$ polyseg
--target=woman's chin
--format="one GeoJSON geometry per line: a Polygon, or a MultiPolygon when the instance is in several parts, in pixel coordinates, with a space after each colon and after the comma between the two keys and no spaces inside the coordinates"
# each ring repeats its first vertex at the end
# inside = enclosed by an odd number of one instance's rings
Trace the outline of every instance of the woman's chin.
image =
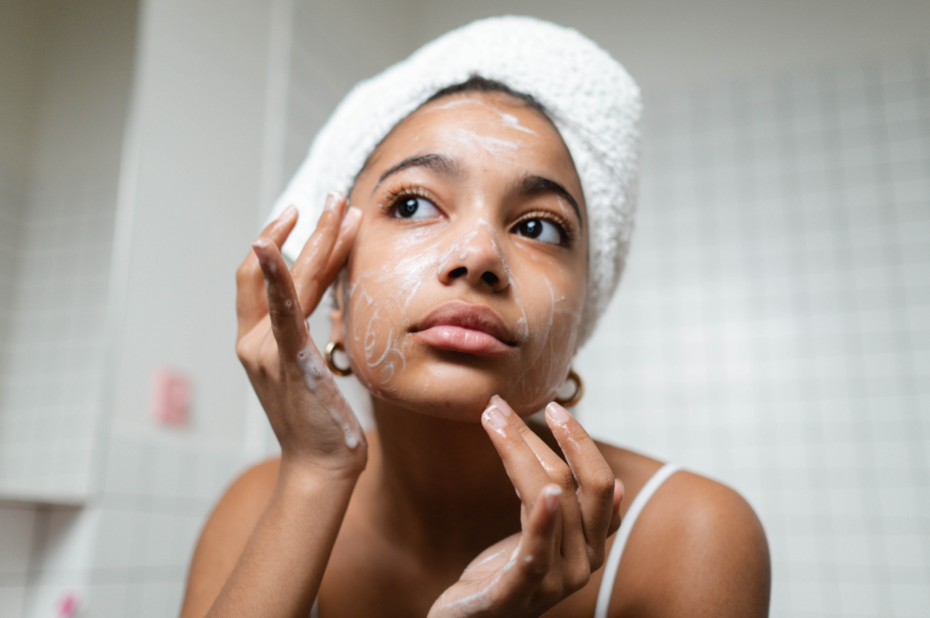
{"type": "Polygon", "coordinates": [[[431,363],[423,368],[408,367],[383,383],[376,382],[372,376],[358,375],[359,379],[375,398],[392,407],[400,408],[439,418],[464,422],[480,422],[481,415],[487,407],[492,396],[499,395],[521,416],[529,415],[545,406],[551,399],[552,394],[548,385],[533,385],[529,380],[517,383],[506,378],[509,372],[491,371],[465,366],[440,363],[431,363]]]}

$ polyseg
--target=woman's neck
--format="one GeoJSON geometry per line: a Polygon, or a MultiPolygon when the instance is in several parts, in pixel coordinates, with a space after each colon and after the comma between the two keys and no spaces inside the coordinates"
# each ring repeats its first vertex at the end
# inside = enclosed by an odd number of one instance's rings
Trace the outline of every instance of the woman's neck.
{"type": "Polygon", "coordinates": [[[520,503],[499,456],[481,425],[448,420],[399,408],[380,400],[373,400],[374,415],[378,430],[372,441],[367,482],[362,489],[380,516],[379,524],[394,539],[415,548],[425,556],[445,560],[457,555],[473,557],[482,549],[519,530],[520,503]]]}

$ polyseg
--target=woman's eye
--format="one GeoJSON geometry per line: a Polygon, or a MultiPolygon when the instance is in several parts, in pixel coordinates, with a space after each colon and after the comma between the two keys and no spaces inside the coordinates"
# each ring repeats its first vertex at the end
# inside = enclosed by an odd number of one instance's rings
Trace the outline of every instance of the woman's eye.
{"type": "Polygon", "coordinates": [[[396,204],[394,211],[394,216],[398,218],[417,219],[430,218],[440,216],[441,214],[437,207],[427,200],[421,197],[410,196],[401,198],[396,204]]]}
{"type": "Polygon", "coordinates": [[[562,235],[558,226],[551,222],[543,219],[529,219],[517,223],[516,232],[520,235],[537,240],[553,244],[561,244],[562,240],[562,235]]]}

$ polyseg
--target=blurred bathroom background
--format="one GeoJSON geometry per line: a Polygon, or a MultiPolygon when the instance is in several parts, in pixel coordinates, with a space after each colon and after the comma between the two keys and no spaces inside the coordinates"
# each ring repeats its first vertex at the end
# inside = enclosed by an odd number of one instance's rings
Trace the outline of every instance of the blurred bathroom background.
{"type": "MultiPolygon", "coordinates": [[[[589,389],[578,411],[592,434],[721,479],[744,494],[759,513],[768,533],[773,563],[772,616],[930,617],[930,4],[923,0],[489,1],[233,0],[5,0],[0,6],[0,615],[7,617],[168,617],[177,615],[192,546],[215,499],[243,468],[275,452],[273,438],[235,357],[234,272],[270,207],[329,113],[357,80],[372,75],[443,32],[479,17],[508,13],[536,15],[581,30],[623,62],[643,87],[646,107],[640,213],[627,271],[611,309],[576,364],[589,389]]],[[[326,317],[313,317],[314,336],[326,341],[326,317]]],[[[362,415],[366,409],[356,385],[344,382],[362,415]]]]}

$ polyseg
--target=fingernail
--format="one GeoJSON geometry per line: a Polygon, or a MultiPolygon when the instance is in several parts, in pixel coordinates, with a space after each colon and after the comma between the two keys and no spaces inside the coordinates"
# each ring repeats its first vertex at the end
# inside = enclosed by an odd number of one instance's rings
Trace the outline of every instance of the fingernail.
{"type": "Polygon", "coordinates": [[[347,229],[353,225],[357,220],[361,218],[361,211],[358,207],[350,206],[347,211],[345,215],[341,224],[341,229],[347,229]]]}
{"type": "Polygon", "coordinates": [[[324,204],[324,211],[331,211],[335,209],[336,205],[342,197],[341,193],[337,191],[332,191],[327,194],[326,200],[324,204]]]}
{"type": "Polygon", "coordinates": [[[546,412],[553,421],[559,424],[563,424],[569,421],[571,417],[565,408],[554,402],[547,405],[546,412]]]}
{"type": "Polygon", "coordinates": [[[263,237],[259,237],[252,241],[252,247],[259,248],[263,249],[269,246],[270,242],[269,240],[263,237]]]}
{"type": "Polygon", "coordinates": [[[509,417],[511,413],[509,406],[499,395],[495,394],[490,399],[491,403],[497,407],[505,417],[509,417]]]}
{"type": "Polygon", "coordinates": [[[290,205],[278,216],[278,221],[284,221],[289,219],[296,211],[295,205],[290,205]]]}
{"type": "Polygon", "coordinates": [[[490,424],[496,428],[503,428],[507,426],[508,422],[499,409],[495,406],[490,406],[485,410],[484,414],[490,424]]]}
{"type": "Polygon", "coordinates": [[[557,510],[562,490],[558,485],[549,485],[544,488],[544,499],[546,508],[551,512],[557,510]]]}

